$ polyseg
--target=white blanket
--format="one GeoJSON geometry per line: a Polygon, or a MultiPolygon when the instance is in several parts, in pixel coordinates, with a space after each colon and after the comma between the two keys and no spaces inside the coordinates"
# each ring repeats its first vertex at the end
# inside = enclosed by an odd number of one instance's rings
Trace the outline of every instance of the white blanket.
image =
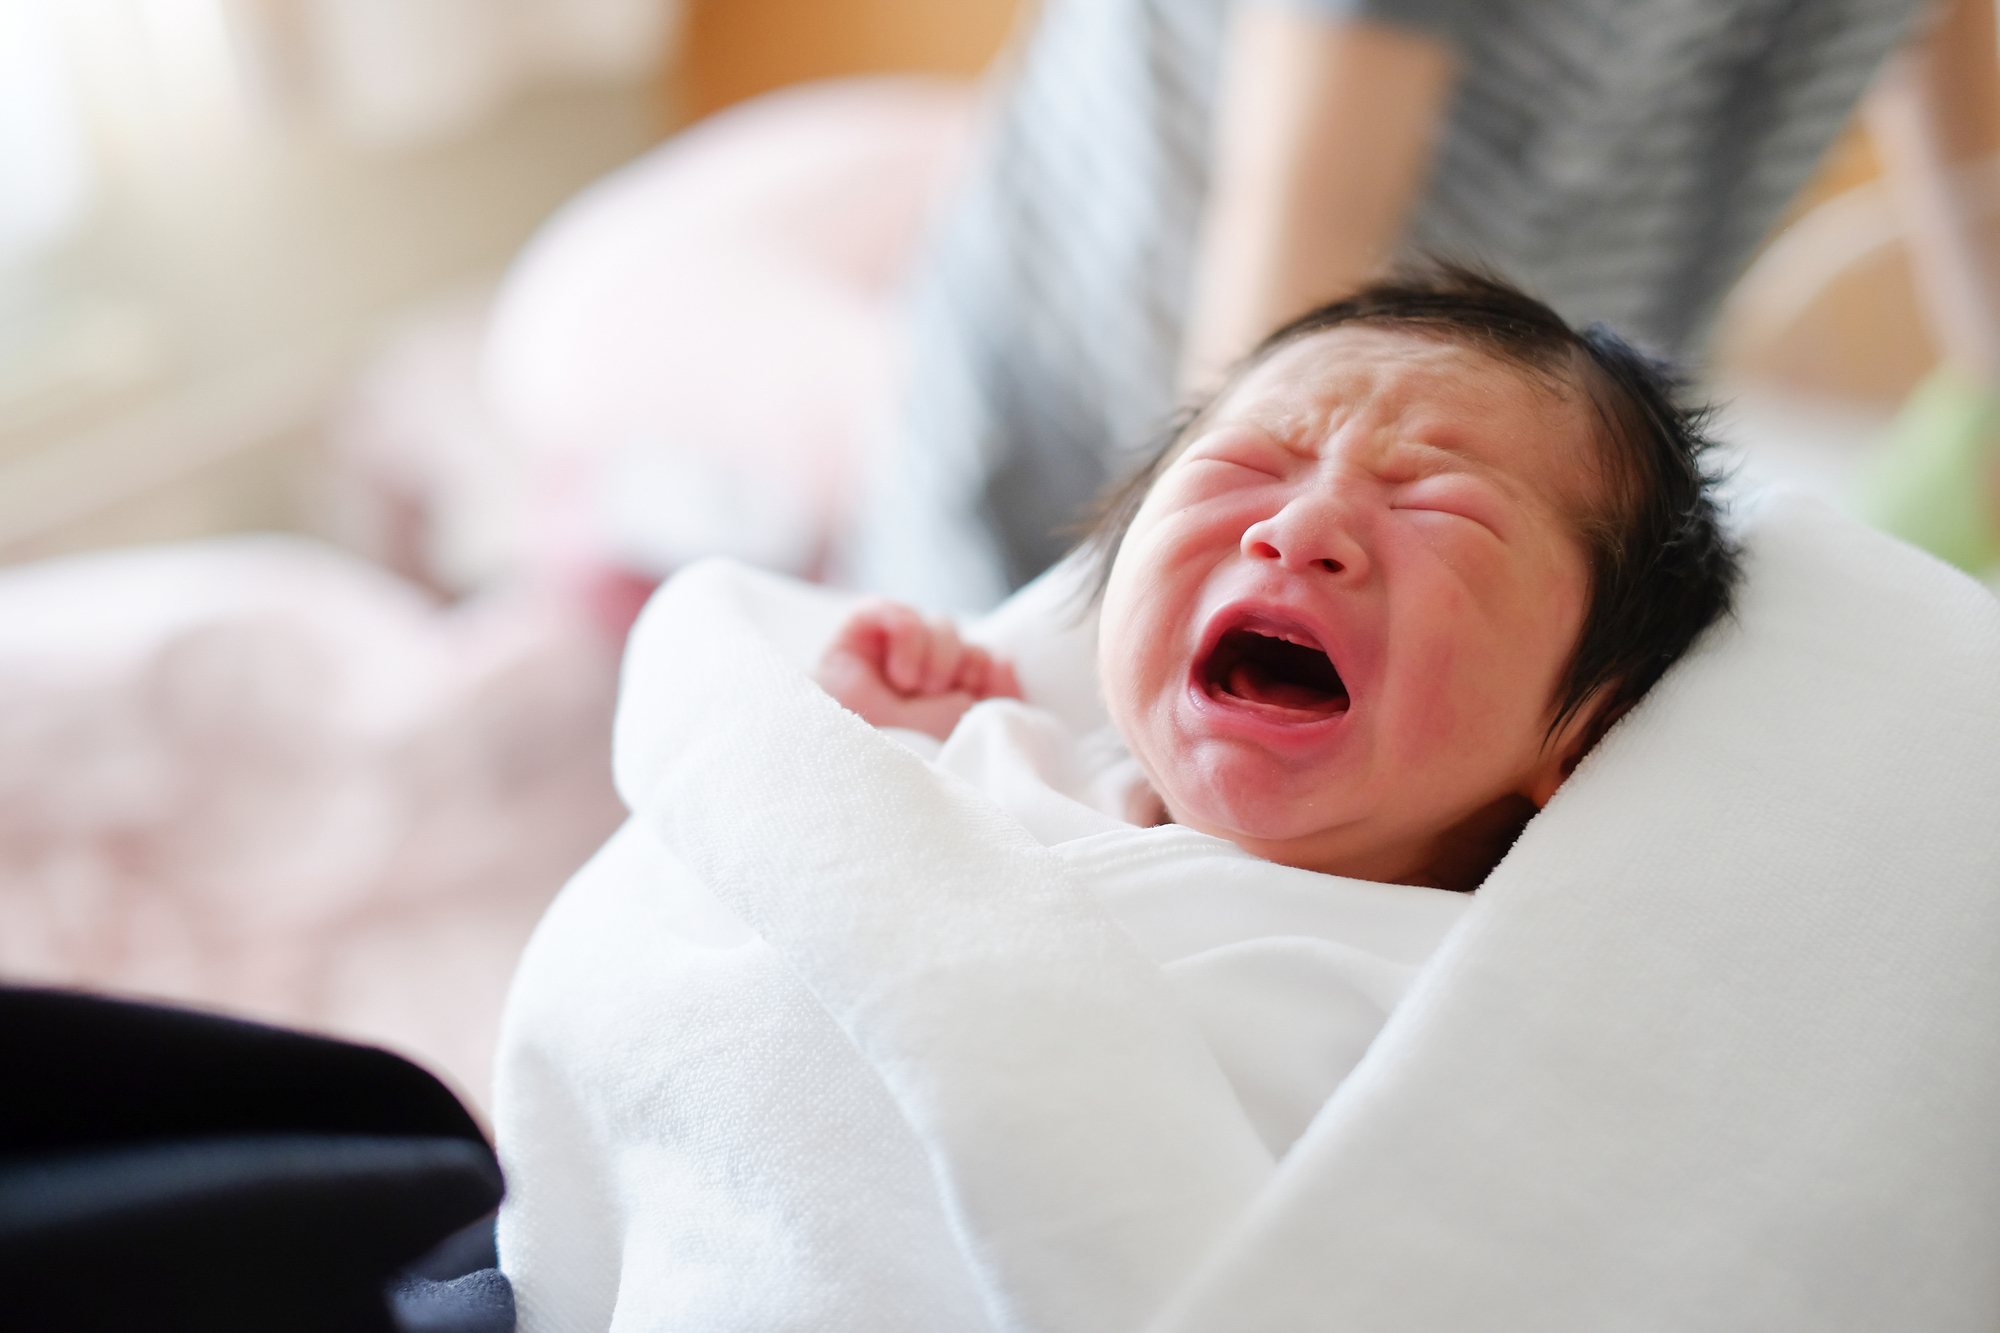
{"type": "MultiPolygon", "coordinates": [[[[1738,620],[1713,632],[1589,758],[1474,899],[1360,1063],[1282,1159],[1248,1113],[1193,1000],[1109,902],[1087,843],[1147,835],[1114,829],[1045,847],[1015,818],[880,736],[814,689],[797,668],[834,614],[755,577],[713,567],[682,576],[649,608],[628,661],[616,768],[634,820],[558,900],[523,961],[503,1033],[497,1122],[512,1189],[500,1239],[527,1333],[548,1329],[1682,1329],[1991,1329],[2000,1319],[2000,677],[2000,609],[1982,589],[1908,550],[1802,504],[1780,504],[1758,522],[1738,620]]],[[[1073,644],[1055,633],[1021,641],[1027,694],[1081,721],[1073,644]]],[[[1210,847],[1214,866],[1277,870],[1210,847]]]]}

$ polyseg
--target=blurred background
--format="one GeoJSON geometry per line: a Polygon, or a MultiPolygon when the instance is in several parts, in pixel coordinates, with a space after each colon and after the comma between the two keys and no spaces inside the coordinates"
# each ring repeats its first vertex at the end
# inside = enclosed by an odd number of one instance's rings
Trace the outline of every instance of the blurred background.
{"type": "MultiPolygon", "coordinates": [[[[420,1059],[484,1104],[498,1008],[517,953],[547,901],[622,817],[608,778],[608,737],[620,638],[650,587],[685,561],[718,551],[806,577],[830,576],[868,452],[897,396],[900,295],[930,214],[967,148],[985,71],[1026,19],[1023,0],[0,0],[0,977],[165,997],[382,1043],[420,1059]]],[[[1756,471],[1842,498],[1902,400],[1936,362],[1873,145],[1857,122],[1735,290],[1710,367],[1728,438],[1756,471]]]]}

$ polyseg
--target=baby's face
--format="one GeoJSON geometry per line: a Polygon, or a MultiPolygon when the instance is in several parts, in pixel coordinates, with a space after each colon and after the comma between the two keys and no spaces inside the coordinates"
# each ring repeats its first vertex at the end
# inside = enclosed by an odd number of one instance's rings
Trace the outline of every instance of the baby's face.
{"type": "Polygon", "coordinates": [[[1152,488],[1123,541],[1103,600],[1100,671],[1110,712],[1173,819],[1285,864],[1389,882],[1442,882],[1455,845],[1505,812],[1543,803],[1562,778],[1565,740],[1544,744],[1558,684],[1584,619],[1588,590],[1586,554],[1573,530],[1595,494],[1589,410],[1481,351],[1368,326],[1345,326],[1306,338],[1272,355],[1230,391],[1152,488]]]}

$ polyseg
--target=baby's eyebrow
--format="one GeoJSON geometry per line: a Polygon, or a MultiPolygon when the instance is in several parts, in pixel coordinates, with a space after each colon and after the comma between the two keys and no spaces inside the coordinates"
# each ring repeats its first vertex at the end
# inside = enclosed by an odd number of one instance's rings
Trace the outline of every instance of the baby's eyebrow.
{"type": "Polygon", "coordinates": [[[1230,424],[1259,431],[1289,448],[1296,447],[1303,440],[1324,433],[1333,414],[1329,406],[1314,399],[1303,402],[1266,401],[1248,405],[1247,410],[1240,410],[1232,419],[1225,415],[1222,419],[1230,424]]]}
{"type": "Polygon", "coordinates": [[[1309,462],[1317,457],[1317,426],[1309,420],[1310,413],[1288,412],[1281,414],[1248,413],[1235,418],[1210,422],[1207,430],[1189,433],[1187,439],[1174,451],[1178,455],[1200,441],[1232,436],[1239,438],[1250,436],[1263,440],[1295,458],[1309,462]]]}
{"type": "Polygon", "coordinates": [[[1292,414],[1279,429],[1268,429],[1264,432],[1283,450],[1301,459],[1312,461],[1318,457],[1317,443],[1325,431],[1325,419],[1313,420],[1306,414],[1292,414]]]}
{"type": "Polygon", "coordinates": [[[1455,445],[1447,434],[1442,443],[1433,435],[1409,437],[1397,440],[1391,454],[1412,456],[1422,464],[1426,476],[1449,470],[1467,470],[1486,475],[1500,474],[1505,471],[1462,446],[1455,445]]]}
{"type": "Polygon", "coordinates": [[[1405,460],[1404,467],[1414,462],[1415,480],[1448,474],[1468,476],[1490,487],[1504,500],[1523,507],[1543,510],[1565,521],[1571,521],[1568,501],[1552,498],[1530,479],[1464,446],[1455,445],[1448,434],[1442,441],[1436,438],[1410,438],[1399,442],[1392,454],[1405,460]]]}
{"type": "Polygon", "coordinates": [[[1357,405],[1344,398],[1316,396],[1285,404],[1272,404],[1267,411],[1253,414],[1248,421],[1288,452],[1307,459],[1316,458],[1327,439],[1333,435],[1357,405]]]}

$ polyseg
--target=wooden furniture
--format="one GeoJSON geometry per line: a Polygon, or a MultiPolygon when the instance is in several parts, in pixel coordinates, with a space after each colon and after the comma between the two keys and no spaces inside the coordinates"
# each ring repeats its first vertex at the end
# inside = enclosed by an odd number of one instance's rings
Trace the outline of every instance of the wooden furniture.
{"type": "Polygon", "coordinates": [[[668,101],[683,124],[758,94],[801,81],[866,73],[923,72],[974,78],[1002,47],[1018,16],[1032,7],[1032,0],[686,0],[680,48],[668,101]]]}

